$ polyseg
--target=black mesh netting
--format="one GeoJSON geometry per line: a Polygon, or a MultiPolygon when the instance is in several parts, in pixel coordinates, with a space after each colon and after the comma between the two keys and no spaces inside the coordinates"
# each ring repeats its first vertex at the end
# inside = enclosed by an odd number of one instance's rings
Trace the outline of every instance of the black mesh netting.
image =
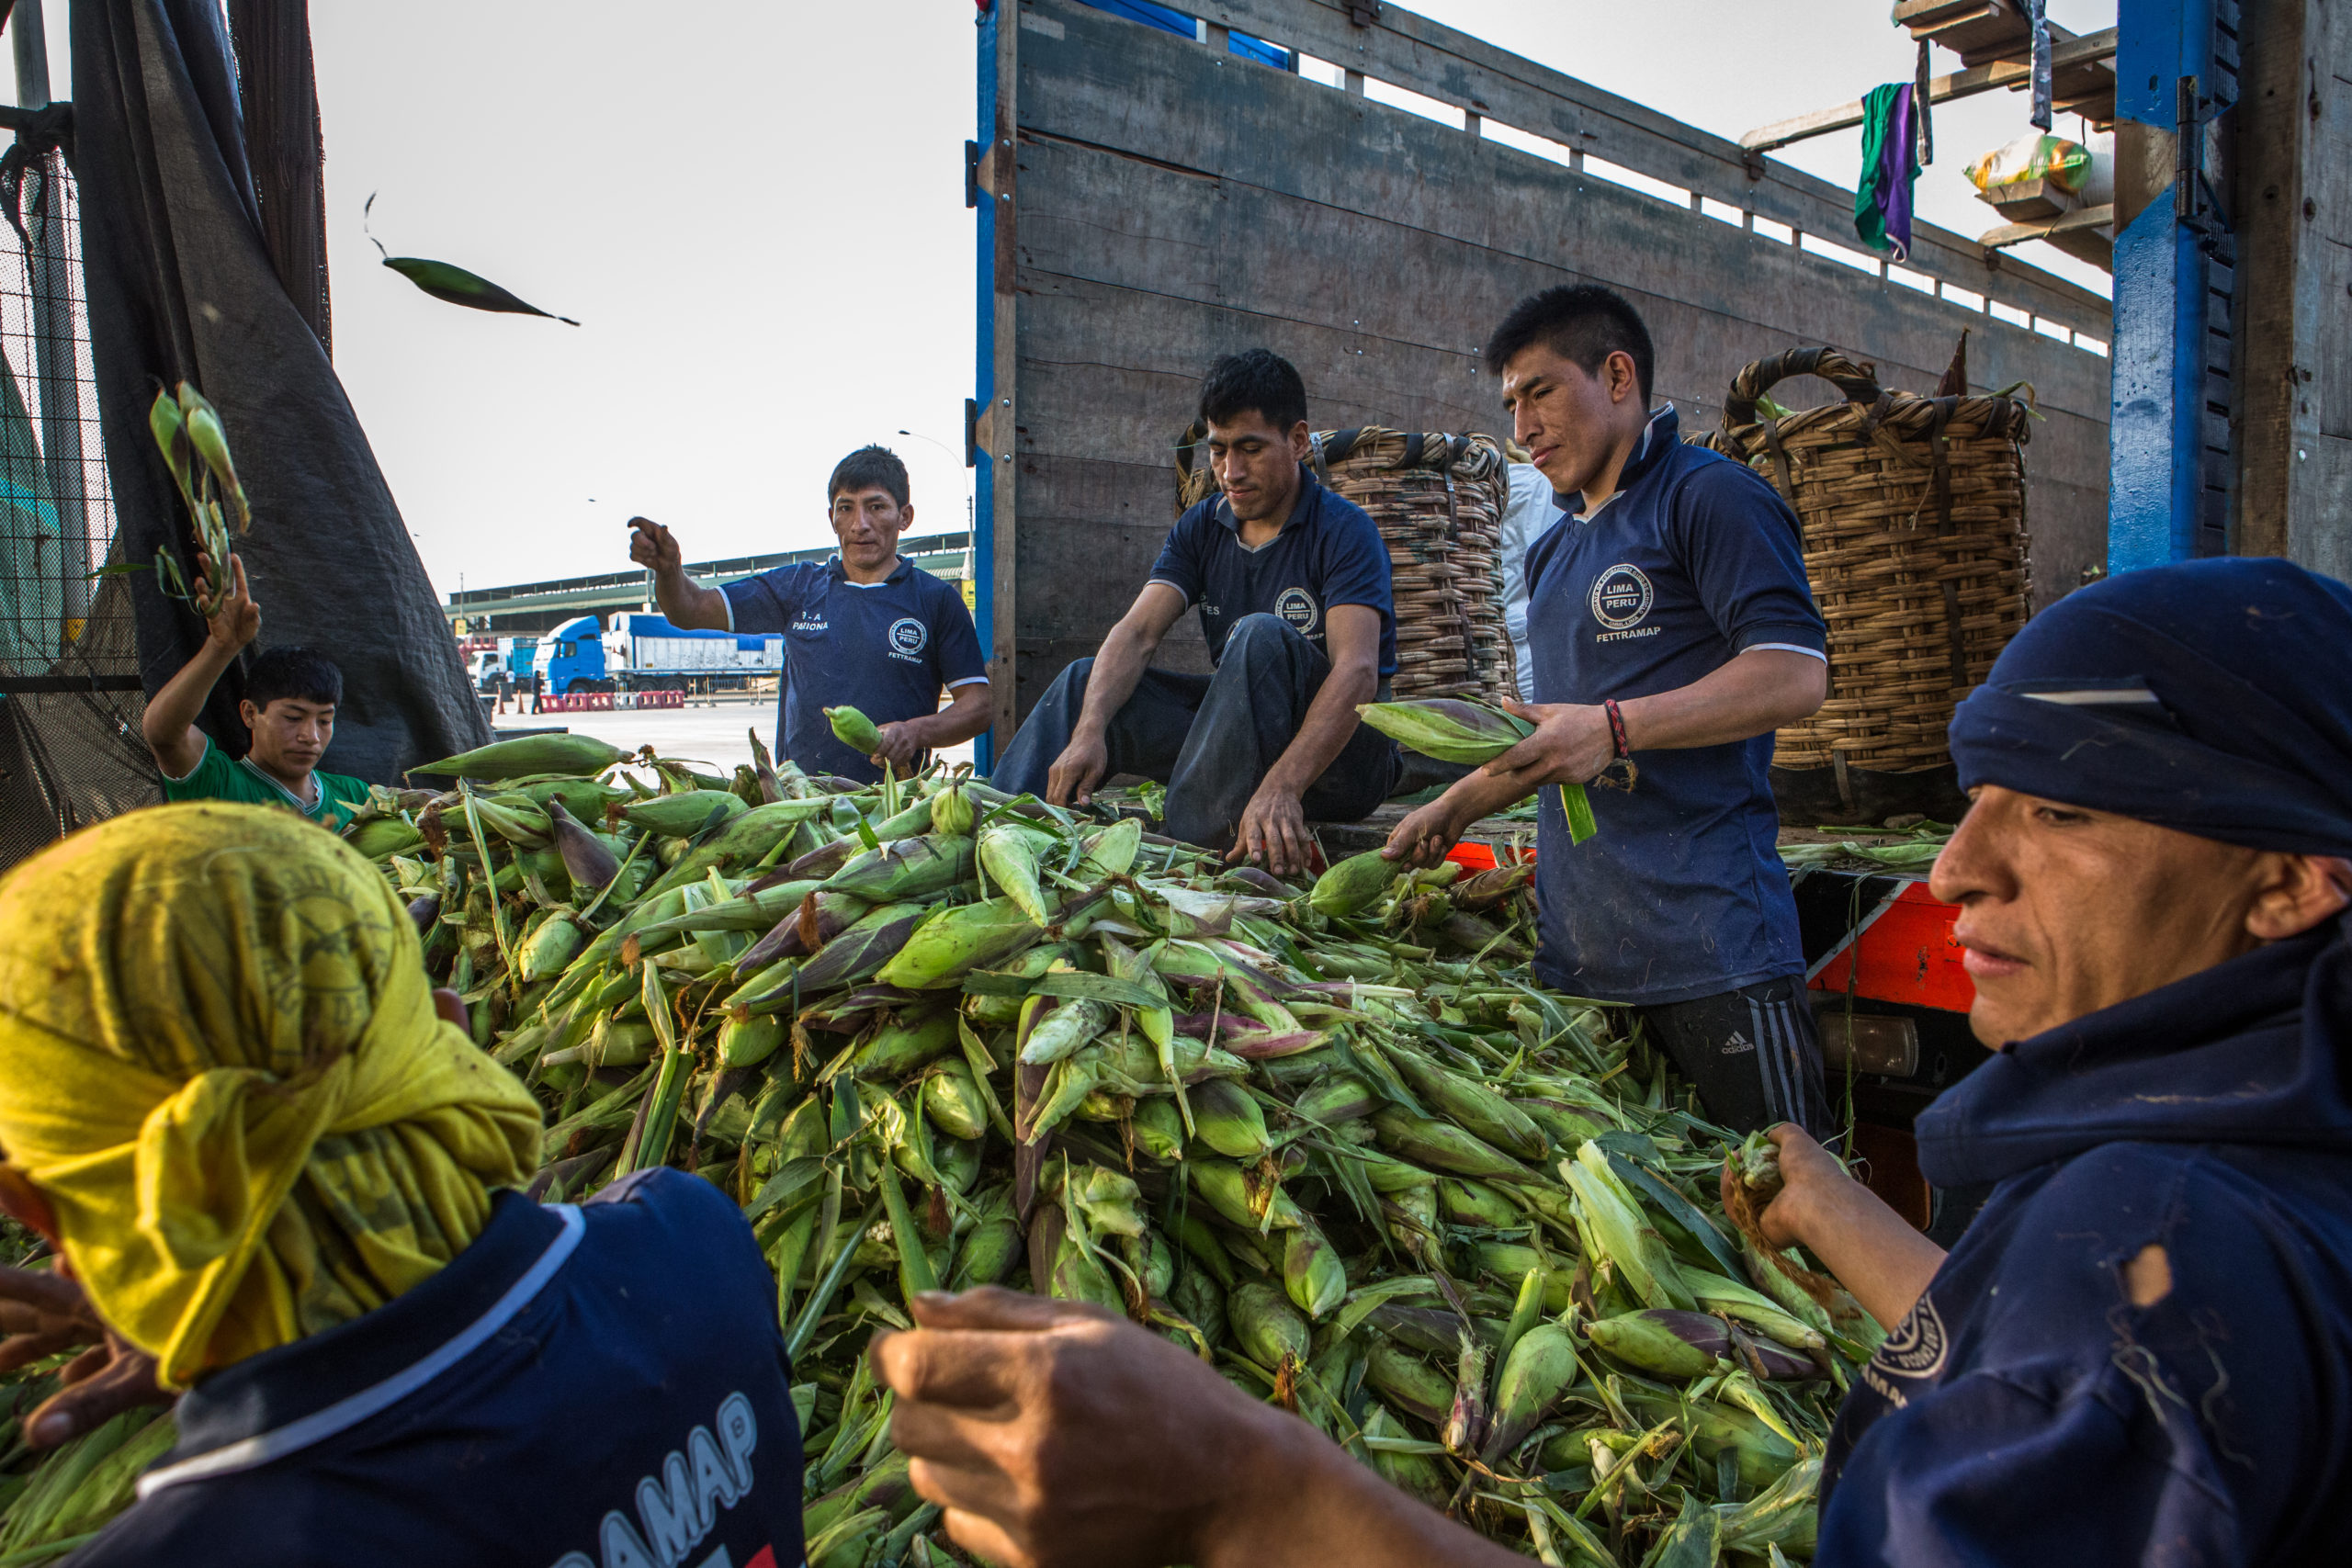
{"type": "Polygon", "coordinates": [[[74,182],[59,152],[27,158],[19,207],[24,234],[0,223],[0,866],[12,864],[67,830],[159,798],[155,773],[137,728],[142,707],[130,597],[121,578],[95,575],[107,562],[118,527],[101,445],[86,317],[81,297],[80,229],[74,182]]]}

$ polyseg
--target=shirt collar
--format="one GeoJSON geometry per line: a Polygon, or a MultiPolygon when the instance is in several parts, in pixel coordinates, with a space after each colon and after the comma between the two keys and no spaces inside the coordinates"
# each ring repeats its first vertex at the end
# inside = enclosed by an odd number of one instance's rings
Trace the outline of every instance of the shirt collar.
{"type": "MultiPolygon", "coordinates": [[[[1322,487],[1309,466],[1303,462],[1299,466],[1301,486],[1291,511],[1277,533],[1277,537],[1293,526],[1304,523],[1318,502],[1322,487]]],[[[1211,516],[1238,540],[1240,524],[1221,493],[1214,499],[1211,516]]]]}
{"type": "Polygon", "coordinates": [[[310,777],[313,797],[311,801],[304,802],[278,780],[253,762],[248,755],[237,759],[237,764],[244,769],[254,778],[272,788],[306,816],[314,816],[326,805],[326,797],[314,770],[310,777]]]}
{"type": "Polygon", "coordinates": [[[392,1377],[460,1334],[497,1303],[546,1253],[565,1224],[560,1214],[513,1190],[495,1195],[490,1222],[474,1242],[423,1283],[357,1318],[256,1354],[204,1377],[183,1396],[176,1410],[179,1438],[172,1458],[180,1461],[312,1416],[392,1377]]]}
{"type": "MultiPolygon", "coordinates": [[[[1615,493],[1620,496],[1657,468],[1679,442],[1679,414],[1670,401],[1649,416],[1639,444],[1619,477],[1615,493]]],[[[1557,493],[1554,499],[1572,518],[1586,515],[1580,493],[1557,493]]]]}
{"type": "Polygon", "coordinates": [[[895,568],[880,583],[862,584],[850,584],[842,558],[837,551],[827,562],[828,573],[833,581],[863,588],[870,588],[897,583],[905,579],[913,570],[911,561],[902,555],[897,556],[895,568]]]}

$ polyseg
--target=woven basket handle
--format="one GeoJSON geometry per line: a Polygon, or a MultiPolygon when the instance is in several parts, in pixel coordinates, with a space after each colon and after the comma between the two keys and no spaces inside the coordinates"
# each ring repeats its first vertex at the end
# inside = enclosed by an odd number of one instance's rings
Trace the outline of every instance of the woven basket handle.
{"type": "Polygon", "coordinates": [[[1176,459],[1181,478],[1187,480],[1191,478],[1198,445],[1206,438],[1205,426],[1197,419],[1187,426],[1178,438],[1176,452],[1176,459]]]}
{"type": "Polygon", "coordinates": [[[1757,422],[1757,401],[1771,388],[1785,378],[1811,375],[1831,381],[1847,400],[1866,409],[1881,403],[1887,397],[1871,372],[1856,365],[1838,349],[1823,346],[1792,350],[1748,365],[1735,378],[1726,399],[1723,423],[1726,433],[1757,422]]]}

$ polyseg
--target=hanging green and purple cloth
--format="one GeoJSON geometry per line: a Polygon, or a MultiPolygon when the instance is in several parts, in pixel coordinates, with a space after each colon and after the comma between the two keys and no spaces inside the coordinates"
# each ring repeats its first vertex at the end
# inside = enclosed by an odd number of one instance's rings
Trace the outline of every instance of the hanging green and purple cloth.
{"type": "Polygon", "coordinates": [[[1905,260],[1912,242],[1913,185],[1920,168],[1913,83],[1882,85],[1872,89],[1864,101],[1861,172],[1856,193],[1855,225],[1858,236],[1874,250],[1889,252],[1896,261],[1905,260]]]}

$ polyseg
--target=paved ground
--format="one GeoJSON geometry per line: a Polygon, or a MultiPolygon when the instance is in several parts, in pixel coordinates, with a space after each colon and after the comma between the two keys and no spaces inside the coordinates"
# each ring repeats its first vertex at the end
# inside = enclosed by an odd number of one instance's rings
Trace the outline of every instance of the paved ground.
{"type": "MultiPolygon", "coordinates": [[[[775,746],[775,713],[773,697],[753,702],[736,695],[695,700],[684,709],[552,714],[540,717],[510,713],[494,716],[493,723],[501,730],[560,728],[595,737],[629,750],[650,743],[659,755],[705,762],[722,774],[752,760],[746,731],[756,726],[763,743],[775,746]]],[[[968,742],[944,753],[952,763],[970,761],[973,750],[968,742]]]]}

